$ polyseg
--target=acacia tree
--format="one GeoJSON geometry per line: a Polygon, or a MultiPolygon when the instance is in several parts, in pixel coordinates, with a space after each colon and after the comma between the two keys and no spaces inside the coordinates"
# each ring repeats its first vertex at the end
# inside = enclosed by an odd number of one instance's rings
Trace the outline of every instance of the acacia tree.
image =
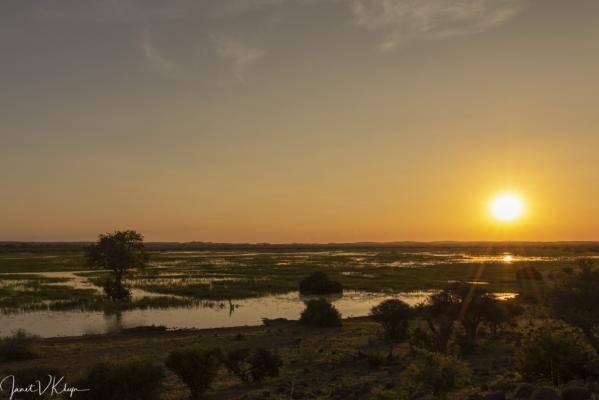
{"type": "Polygon", "coordinates": [[[573,273],[564,275],[562,280],[548,294],[548,304],[553,312],[554,316],[580,329],[588,342],[595,350],[599,355],[599,341],[597,337],[597,331],[599,328],[599,296],[599,270],[594,268],[592,260],[587,259],[579,260],[579,270],[573,273]]]}
{"type": "Polygon", "coordinates": [[[499,302],[478,285],[471,285],[457,285],[452,289],[452,293],[457,299],[456,304],[459,306],[453,311],[456,316],[456,320],[460,322],[466,334],[466,350],[471,351],[475,349],[476,345],[478,329],[481,323],[486,322],[494,322],[495,314],[500,307],[499,302]]]}
{"type": "Polygon", "coordinates": [[[477,335],[480,324],[485,322],[493,323],[496,317],[495,313],[499,307],[499,301],[495,299],[478,285],[466,284],[456,284],[431,297],[430,302],[423,308],[438,351],[445,354],[450,339],[452,335],[455,322],[459,322],[462,326],[466,335],[465,345],[467,350],[473,350],[476,346],[477,335]]]}
{"type": "Polygon", "coordinates": [[[431,345],[433,350],[440,353],[447,353],[448,349],[449,341],[452,335],[455,319],[453,312],[455,308],[456,299],[449,290],[444,290],[431,296],[428,303],[418,306],[425,319],[431,334],[431,345]]]}
{"type": "Polygon", "coordinates": [[[523,314],[524,310],[523,307],[514,300],[505,300],[501,301],[495,300],[489,306],[489,308],[485,314],[484,322],[490,327],[493,338],[497,337],[497,330],[500,325],[508,323],[516,317],[523,314]]]}
{"type": "Polygon", "coordinates": [[[143,236],[138,232],[131,230],[125,231],[116,231],[112,233],[100,234],[97,242],[86,249],[86,257],[89,264],[94,268],[107,269],[112,271],[112,278],[107,279],[104,283],[104,290],[106,295],[113,300],[122,300],[129,297],[130,293],[128,289],[124,287],[122,281],[125,274],[129,269],[136,268],[144,268],[147,262],[148,258],[143,241],[143,236]]]}
{"type": "Polygon", "coordinates": [[[389,345],[388,359],[393,359],[393,353],[394,345],[408,338],[409,334],[408,332],[409,320],[413,314],[413,310],[409,305],[402,301],[397,299],[391,299],[384,301],[378,305],[373,307],[370,313],[371,317],[383,327],[385,338],[389,345]]]}

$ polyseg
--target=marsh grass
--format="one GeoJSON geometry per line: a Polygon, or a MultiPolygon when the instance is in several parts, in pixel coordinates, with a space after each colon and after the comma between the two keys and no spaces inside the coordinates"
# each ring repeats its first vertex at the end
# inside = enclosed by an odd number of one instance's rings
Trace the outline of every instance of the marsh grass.
{"type": "Polygon", "coordinates": [[[23,330],[19,330],[11,336],[0,339],[0,362],[5,362],[27,360],[39,357],[40,355],[39,349],[40,339],[39,337],[29,334],[23,330]]]}
{"type": "MultiPolygon", "coordinates": [[[[446,257],[432,256],[428,253],[407,252],[403,249],[374,250],[348,249],[343,252],[324,251],[316,252],[277,252],[265,253],[236,251],[204,252],[171,252],[155,251],[150,254],[149,268],[126,275],[126,284],[131,287],[162,295],[156,298],[110,304],[96,290],[73,287],[67,278],[38,276],[35,272],[78,271],[76,275],[99,287],[106,277],[106,272],[88,270],[82,254],[74,252],[0,253],[0,308],[6,312],[25,309],[67,310],[72,309],[101,310],[107,307],[123,309],[190,306],[199,300],[238,300],[293,292],[304,277],[318,271],[325,271],[332,280],[340,282],[346,290],[374,292],[404,292],[418,290],[438,290],[456,281],[484,283],[486,289],[493,292],[517,292],[532,298],[540,298],[550,283],[549,278],[524,285],[515,274],[523,268],[536,268],[545,276],[558,276],[563,273],[563,267],[574,264],[553,259],[546,261],[468,263],[464,262],[443,263],[446,257]],[[180,296],[176,300],[168,296],[180,296]]],[[[561,249],[540,249],[537,255],[556,254],[571,254],[561,249]]],[[[453,251],[460,261],[462,256],[457,247],[453,251]]]]}

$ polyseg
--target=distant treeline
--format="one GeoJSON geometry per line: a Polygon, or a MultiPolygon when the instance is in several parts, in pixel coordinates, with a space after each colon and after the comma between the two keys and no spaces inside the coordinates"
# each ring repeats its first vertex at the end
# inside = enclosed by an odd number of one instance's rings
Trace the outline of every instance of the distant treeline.
{"type": "MultiPolygon", "coordinates": [[[[282,244],[260,243],[223,243],[201,242],[147,242],[146,246],[149,250],[158,251],[196,251],[200,250],[237,251],[263,251],[274,252],[356,250],[367,251],[390,251],[396,249],[400,251],[464,251],[470,254],[493,254],[508,252],[515,254],[538,255],[545,255],[571,253],[580,254],[599,253],[599,242],[452,242],[387,242],[383,243],[371,242],[345,243],[296,243],[282,244]]],[[[0,243],[0,253],[15,252],[66,252],[81,251],[92,242],[27,242],[9,241],[0,243]]]]}

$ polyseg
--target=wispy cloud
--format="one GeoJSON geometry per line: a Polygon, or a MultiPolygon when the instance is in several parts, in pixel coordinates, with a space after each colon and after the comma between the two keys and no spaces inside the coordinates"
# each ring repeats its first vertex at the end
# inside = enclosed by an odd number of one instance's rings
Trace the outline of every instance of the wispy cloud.
{"type": "Polygon", "coordinates": [[[216,44],[216,52],[222,59],[231,63],[234,77],[241,82],[244,82],[244,71],[252,64],[266,55],[266,51],[246,44],[235,38],[219,35],[212,35],[212,38],[216,44]]]}
{"type": "Polygon", "coordinates": [[[520,10],[525,0],[352,0],[351,6],[355,22],[358,26],[371,30],[380,30],[384,32],[384,40],[379,44],[379,48],[384,51],[390,51],[407,42],[419,39],[436,40],[454,36],[472,34],[487,30],[506,22],[520,10]]]}
{"type": "Polygon", "coordinates": [[[180,74],[180,70],[177,64],[166,56],[155,46],[147,32],[143,34],[141,45],[142,52],[145,58],[152,66],[161,72],[172,77],[178,77],[180,74]]]}

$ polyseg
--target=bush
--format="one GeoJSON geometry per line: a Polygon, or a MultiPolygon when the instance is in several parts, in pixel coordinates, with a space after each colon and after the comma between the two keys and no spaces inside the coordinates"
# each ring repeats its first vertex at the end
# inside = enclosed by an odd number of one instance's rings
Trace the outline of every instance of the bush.
{"type": "Polygon", "coordinates": [[[595,350],[599,355],[599,338],[596,333],[599,326],[599,307],[597,307],[599,300],[599,269],[593,267],[592,260],[582,259],[579,262],[579,270],[569,275],[565,275],[561,281],[548,293],[547,299],[547,303],[554,317],[564,320],[565,322],[578,328],[582,331],[586,340],[595,350]]]}
{"type": "Polygon", "coordinates": [[[387,362],[387,358],[384,354],[376,353],[371,353],[367,355],[367,361],[369,366],[377,368],[378,367],[384,366],[387,362]]]}
{"type": "Polygon", "coordinates": [[[395,299],[391,299],[382,302],[378,305],[372,308],[370,314],[372,318],[382,326],[384,330],[385,338],[390,346],[388,357],[390,360],[393,356],[393,352],[394,344],[402,341],[408,338],[408,333],[409,319],[413,316],[413,311],[408,304],[400,300],[395,299]]]}
{"type": "Polygon", "coordinates": [[[317,271],[302,280],[299,285],[299,292],[304,295],[314,295],[337,294],[344,292],[342,286],[339,282],[331,280],[325,272],[317,271]]]}
{"type": "Polygon", "coordinates": [[[341,326],[341,316],[337,309],[329,302],[323,299],[319,299],[317,300],[312,300],[308,301],[306,308],[302,313],[300,317],[300,323],[305,325],[317,327],[336,327],[341,326]]]}
{"type": "Polygon", "coordinates": [[[561,329],[554,326],[544,326],[533,333],[523,346],[519,355],[518,364],[519,373],[526,379],[535,381],[550,381],[558,385],[574,379],[583,378],[596,375],[599,371],[599,359],[591,346],[584,342],[582,338],[571,329],[561,329]]]}
{"type": "Polygon", "coordinates": [[[516,271],[516,279],[519,280],[543,280],[543,276],[542,273],[535,268],[533,267],[526,267],[520,269],[516,271]]]}
{"type": "Polygon", "coordinates": [[[265,349],[260,348],[252,352],[246,348],[241,348],[229,352],[225,361],[226,368],[244,382],[248,383],[261,382],[267,377],[275,377],[279,375],[279,370],[282,365],[282,361],[280,357],[265,349]]]}
{"type": "Polygon", "coordinates": [[[469,382],[470,372],[466,364],[451,356],[430,352],[423,350],[418,350],[420,361],[409,366],[402,374],[402,379],[408,392],[409,398],[415,398],[420,396],[433,395],[437,397],[443,397],[450,392],[463,387],[469,382]]]}
{"type": "Polygon", "coordinates": [[[120,363],[104,361],[97,364],[88,371],[74,386],[80,389],[90,389],[86,392],[75,392],[72,399],[97,400],[154,400],[159,398],[159,393],[162,386],[161,383],[164,378],[164,371],[162,367],[147,361],[134,360],[120,363]]]}
{"type": "Polygon", "coordinates": [[[31,335],[23,330],[18,330],[11,336],[0,339],[0,362],[4,362],[24,360],[36,358],[39,356],[39,352],[38,347],[41,339],[37,336],[31,335]]]}
{"type": "MultiPolygon", "coordinates": [[[[15,380],[15,387],[28,387],[33,383],[37,389],[37,381],[39,381],[42,389],[42,391],[54,376],[58,380],[62,375],[53,368],[39,367],[32,367],[15,370],[6,371],[5,376],[14,376],[15,380]]],[[[42,394],[36,391],[32,393],[20,393],[18,399],[26,400],[41,399],[49,399],[53,397],[49,389],[42,394]]]]}
{"type": "Polygon", "coordinates": [[[220,350],[207,350],[197,347],[193,347],[187,349],[177,350],[170,353],[165,362],[166,366],[175,374],[180,378],[180,379],[190,390],[192,399],[201,399],[216,377],[220,365],[222,361],[222,355],[220,350]]]}

